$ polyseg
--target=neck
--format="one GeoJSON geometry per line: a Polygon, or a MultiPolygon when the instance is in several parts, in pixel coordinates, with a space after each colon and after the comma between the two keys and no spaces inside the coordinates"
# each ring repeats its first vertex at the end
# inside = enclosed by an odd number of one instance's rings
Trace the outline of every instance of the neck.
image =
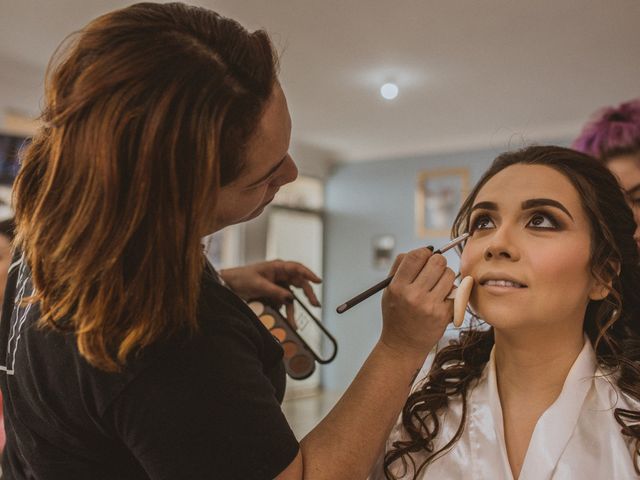
{"type": "Polygon", "coordinates": [[[550,334],[548,329],[545,331],[531,332],[526,335],[495,331],[495,361],[498,389],[502,401],[517,400],[549,406],[560,394],[568,373],[584,345],[584,337],[582,331],[562,334],[556,330],[550,334]]]}

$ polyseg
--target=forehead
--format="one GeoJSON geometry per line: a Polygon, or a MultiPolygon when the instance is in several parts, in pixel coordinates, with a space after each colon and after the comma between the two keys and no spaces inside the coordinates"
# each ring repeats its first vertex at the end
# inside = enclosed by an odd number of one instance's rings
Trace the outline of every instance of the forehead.
{"type": "Polygon", "coordinates": [[[534,198],[546,198],[556,200],[562,203],[568,208],[580,208],[582,202],[576,189],[566,176],[553,168],[543,165],[512,165],[499,172],[489,180],[479,191],[475,201],[491,201],[499,203],[504,202],[512,203],[534,198]]]}
{"type": "Polygon", "coordinates": [[[624,155],[613,157],[607,162],[607,166],[618,179],[620,183],[625,190],[629,190],[640,184],[640,154],[636,155],[624,155]]]}
{"type": "Polygon", "coordinates": [[[287,151],[289,143],[291,131],[291,120],[285,96],[282,89],[279,84],[275,84],[272,94],[266,105],[257,127],[255,134],[249,141],[248,146],[249,160],[259,161],[274,161],[274,157],[282,156],[287,151]]]}

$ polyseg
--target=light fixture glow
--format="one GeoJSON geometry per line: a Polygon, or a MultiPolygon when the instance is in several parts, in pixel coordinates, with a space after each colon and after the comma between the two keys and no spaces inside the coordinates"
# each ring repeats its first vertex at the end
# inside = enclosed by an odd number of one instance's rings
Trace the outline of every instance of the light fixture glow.
{"type": "Polygon", "coordinates": [[[392,100],[396,98],[398,94],[399,90],[397,85],[393,83],[385,83],[380,89],[380,93],[382,97],[388,100],[392,100]]]}

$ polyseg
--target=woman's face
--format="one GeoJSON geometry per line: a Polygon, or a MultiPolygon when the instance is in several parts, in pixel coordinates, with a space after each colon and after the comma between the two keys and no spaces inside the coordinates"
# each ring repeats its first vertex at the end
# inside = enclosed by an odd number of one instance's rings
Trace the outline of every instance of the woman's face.
{"type": "Polygon", "coordinates": [[[635,155],[622,155],[611,158],[606,164],[613,174],[618,178],[619,182],[627,194],[628,200],[632,208],[637,228],[636,228],[634,236],[640,250],[640,154],[635,155]]]}
{"type": "Polygon", "coordinates": [[[568,179],[553,168],[540,165],[513,165],[499,172],[482,187],[473,203],[470,220],[470,237],[462,253],[460,270],[463,276],[470,275],[475,279],[470,305],[479,316],[497,329],[510,330],[546,326],[555,328],[581,329],[586,307],[590,299],[603,298],[603,287],[597,284],[590,271],[590,223],[583,209],[580,196],[568,179]]]}
{"type": "Polygon", "coordinates": [[[288,152],[291,133],[291,121],[285,96],[279,84],[275,84],[274,91],[266,107],[255,134],[248,142],[246,164],[239,177],[221,189],[218,201],[218,208],[215,228],[211,231],[217,231],[229,225],[246,221],[258,216],[273,199],[280,187],[295,180],[298,172],[294,162],[288,152]]]}

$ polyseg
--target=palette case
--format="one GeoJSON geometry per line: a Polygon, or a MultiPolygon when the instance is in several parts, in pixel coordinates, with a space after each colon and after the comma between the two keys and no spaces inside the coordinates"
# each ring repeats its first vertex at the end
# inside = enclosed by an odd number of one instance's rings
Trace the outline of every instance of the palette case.
{"type": "Polygon", "coordinates": [[[281,345],[284,351],[283,359],[286,372],[292,379],[301,380],[309,377],[315,371],[316,363],[325,364],[330,362],[337,356],[337,341],[324,326],[311,312],[303,302],[292,292],[297,326],[294,328],[280,311],[262,300],[253,300],[247,303],[265,327],[281,345]],[[315,351],[304,338],[304,329],[317,328],[321,333],[323,342],[329,346],[329,355],[323,355],[315,351]]]}

